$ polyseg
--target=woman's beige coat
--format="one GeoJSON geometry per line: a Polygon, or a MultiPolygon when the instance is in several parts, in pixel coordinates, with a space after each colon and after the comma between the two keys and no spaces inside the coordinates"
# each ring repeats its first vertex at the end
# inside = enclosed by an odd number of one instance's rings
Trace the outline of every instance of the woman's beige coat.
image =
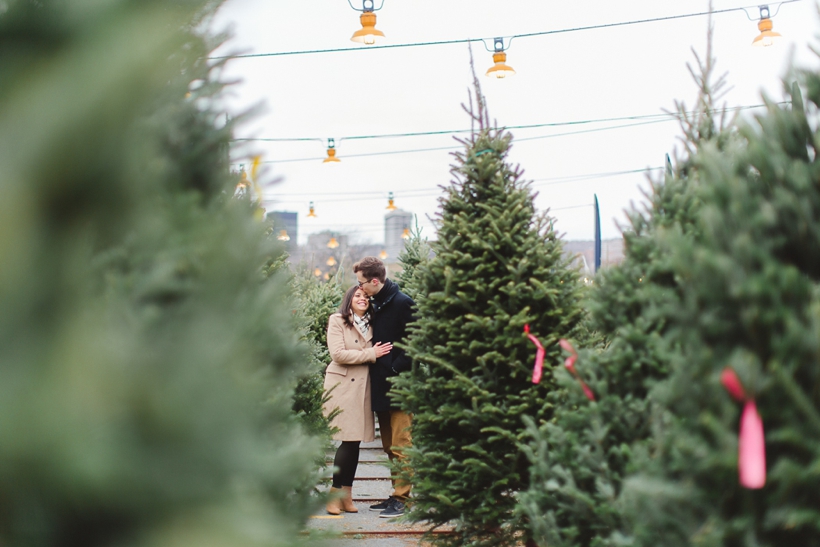
{"type": "Polygon", "coordinates": [[[331,421],[331,427],[340,428],[333,438],[340,441],[358,441],[369,442],[375,440],[375,427],[370,395],[369,364],[375,362],[376,356],[371,342],[372,328],[368,330],[368,334],[363,336],[357,327],[346,325],[339,313],[330,316],[328,325],[327,342],[332,361],[327,367],[324,385],[325,393],[334,387],[329,399],[324,405],[325,417],[337,407],[342,411],[331,421]]]}

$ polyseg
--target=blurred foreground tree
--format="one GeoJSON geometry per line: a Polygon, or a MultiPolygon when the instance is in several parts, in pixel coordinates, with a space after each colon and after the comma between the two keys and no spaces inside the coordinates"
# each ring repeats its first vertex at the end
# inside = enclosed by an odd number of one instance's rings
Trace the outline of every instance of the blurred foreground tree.
{"type": "Polygon", "coordinates": [[[681,302],[681,289],[669,250],[658,239],[670,231],[692,241],[699,236],[694,222],[701,205],[696,189],[703,183],[693,158],[702,148],[725,150],[733,141],[724,116],[715,111],[725,83],[725,75],[715,79],[710,32],[704,61],[696,55],[697,69],[689,69],[699,89],[695,110],[690,112],[682,102],[675,106],[682,125],[684,153],[660,180],[652,183],[647,209],[629,211],[630,227],[624,232],[625,260],[620,264],[601,271],[590,294],[590,328],[605,340],[605,348],[583,350],[575,366],[597,397],[592,403],[565,369],[556,369],[557,381],[566,387],[567,396],[555,410],[555,420],[537,428],[533,419],[527,418],[533,440],[528,451],[533,479],[528,492],[521,495],[521,511],[529,517],[538,545],[560,547],[617,545],[624,520],[617,500],[625,477],[634,470],[633,452],[643,452],[651,432],[653,401],[648,395],[653,385],[666,378],[677,350],[674,343],[671,348],[663,337],[681,302]]]}
{"type": "Polygon", "coordinates": [[[671,231],[666,237],[676,277],[681,283],[681,304],[666,338],[682,348],[668,380],[655,387],[653,396],[661,405],[651,439],[651,457],[640,462],[639,474],[626,481],[622,498],[631,515],[631,544],[643,546],[820,546],[820,368],[817,363],[820,346],[820,173],[816,111],[820,103],[820,73],[806,73],[803,80],[810,105],[805,109],[798,84],[786,88],[792,104],[784,107],[767,100],[768,111],[738,129],[743,145],[731,154],[704,147],[694,158],[703,181],[698,194],[703,203],[697,219],[701,235],[696,243],[671,231]],[[762,464],[769,476],[739,481],[739,429],[754,424],[753,413],[745,415],[754,400],[765,429],[765,462],[758,458],[764,451],[744,450],[746,464],[762,464]],[[724,373],[736,374],[746,401],[738,404],[721,384],[724,373]]]}
{"type": "Polygon", "coordinates": [[[290,411],[298,363],[305,359],[294,332],[285,281],[279,274],[266,279],[261,268],[279,254],[247,199],[232,199],[236,178],[229,173],[228,152],[231,130],[217,106],[221,87],[205,59],[217,42],[195,32],[219,4],[205,1],[8,1],[0,22],[0,364],[0,545],[96,547],[129,544],[284,545],[290,543],[312,509],[313,461],[320,444],[303,434],[290,411]]]}

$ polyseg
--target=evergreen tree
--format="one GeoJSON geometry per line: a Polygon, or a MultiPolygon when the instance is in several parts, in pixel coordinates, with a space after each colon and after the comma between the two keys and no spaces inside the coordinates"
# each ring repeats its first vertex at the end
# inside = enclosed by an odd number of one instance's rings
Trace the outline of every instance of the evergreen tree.
{"type": "Polygon", "coordinates": [[[670,231],[689,241],[698,238],[694,221],[701,204],[695,190],[702,184],[693,157],[704,147],[723,149],[731,142],[730,133],[713,114],[726,77],[714,78],[710,31],[704,63],[695,54],[699,70],[689,69],[700,90],[694,113],[687,112],[685,104],[677,103],[683,134],[684,156],[676,161],[676,168],[652,184],[647,208],[629,211],[630,229],[624,232],[625,258],[621,264],[605,269],[597,276],[589,298],[591,330],[605,341],[605,347],[582,351],[576,367],[597,398],[591,403],[567,371],[558,368],[556,381],[564,386],[567,396],[555,410],[555,420],[538,427],[532,419],[526,418],[532,438],[528,452],[533,479],[527,492],[521,496],[521,511],[529,517],[537,544],[552,547],[617,545],[624,518],[617,500],[626,474],[634,471],[633,453],[641,453],[651,433],[652,400],[647,396],[654,384],[668,375],[675,352],[662,338],[669,328],[670,317],[679,306],[682,292],[670,254],[658,239],[670,231]]]}
{"type": "Polygon", "coordinates": [[[326,439],[329,444],[331,434],[329,420],[323,415],[324,389],[324,371],[331,360],[326,341],[329,316],[337,311],[344,294],[343,276],[338,274],[326,282],[322,282],[312,275],[308,268],[303,265],[296,268],[290,283],[293,299],[294,313],[300,326],[301,338],[307,345],[309,353],[307,369],[297,385],[294,396],[294,411],[308,431],[326,439]]]}
{"type": "Polygon", "coordinates": [[[221,87],[206,59],[215,42],[196,33],[217,5],[202,1],[10,1],[4,2],[0,25],[0,220],[0,541],[5,546],[164,544],[282,545],[292,542],[312,508],[313,456],[321,447],[302,433],[291,413],[292,390],[302,355],[293,330],[285,280],[278,274],[264,281],[263,264],[279,253],[246,199],[231,199],[236,178],[229,174],[227,151],[232,128],[218,123],[225,115],[215,109],[221,87]]]}
{"type": "MultiPolygon", "coordinates": [[[[623,500],[632,513],[631,537],[635,545],[701,546],[820,546],[820,374],[817,363],[820,317],[820,253],[820,165],[818,161],[816,115],[808,116],[796,83],[790,90],[791,107],[781,107],[768,101],[768,112],[741,127],[742,146],[730,154],[705,146],[694,159],[703,180],[699,194],[704,204],[697,218],[701,236],[696,243],[671,232],[666,239],[676,277],[681,283],[681,306],[667,338],[682,349],[669,379],[655,388],[655,395],[664,408],[657,421],[651,447],[653,457],[641,465],[642,474],[627,481],[623,500]],[[756,403],[765,425],[765,463],[769,476],[763,488],[745,489],[738,480],[738,423],[743,406],[734,401],[721,384],[721,375],[728,367],[738,376],[743,389],[756,403]]],[[[813,112],[820,103],[820,74],[805,74],[805,84],[813,112]]]]}
{"type": "Polygon", "coordinates": [[[415,370],[395,381],[401,405],[413,415],[413,444],[409,459],[413,472],[413,504],[410,519],[429,522],[432,528],[449,522],[457,525],[458,536],[434,536],[435,542],[477,545],[513,544],[520,539],[523,525],[514,514],[517,494],[528,487],[527,463],[518,446],[526,432],[521,417],[529,414],[544,423],[552,417],[552,377],[548,370],[540,384],[532,384],[534,349],[523,333],[525,323],[545,342],[547,370],[561,359],[557,339],[573,335],[581,313],[578,302],[580,283],[576,272],[570,269],[548,215],[536,213],[529,184],[522,180],[522,172],[506,163],[513,135],[491,127],[479,85],[475,80],[476,110],[470,109],[477,129],[457,155],[452,172],[455,178],[440,201],[438,239],[431,244],[435,257],[416,267],[418,316],[407,345],[415,370]]]}
{"type": "Polygon", "coordinates": [[[410,230],[410,237],[406,242],[403,250],[399,255],[398,260],[402,267],[401,271],[397,276],[398,283],[402,291],[409,296],[416,302],[424,295],[419,293],[419,286],[416,274],[417,269],[419,266],[428,262],[430,258],[431,248],[427,239],[421,237],[421,229],[416,221],[415,227],[410,230]]]}

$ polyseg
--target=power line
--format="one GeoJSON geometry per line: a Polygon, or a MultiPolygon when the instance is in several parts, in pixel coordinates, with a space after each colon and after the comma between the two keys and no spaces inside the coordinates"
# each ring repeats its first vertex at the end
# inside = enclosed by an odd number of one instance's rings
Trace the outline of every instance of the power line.
{"type": "MultiPolygon", "coordinates": [[[[494,38],[469,38],[461,39],[395,44],[372,45],[364,47],[353,47],[277,52],[231,55],[208,57],[212,60],[252,58],[313,54],[401,48],[446,45],[469,43],[490,40],[494,38]]],[[[705,16],[712,14],[719,14],[758,8],[759,6],[751,6],[732,8],[702,12],[675,15],[611,23],[575,27],[520,34],[510,36],[510,42],[515,38],[525,38],[543,36],[581,31],[609,28],[647,23],[667,21],[705,16]]],[[[778,4],[778,10],[780,5],[801,1],[803,0],[784,0],[778,4]]]]}
{"type": "MultiPolygon", "coordinates": [[[[333,203],[359,201],[382,201],[386,199],[385,195],[374,196],[372,192],[363,191],[359,192],[305,193],[264,195],[265,199],[272,200],[277,204],[302,204],[309,200],[322,204],[322,198],[326,198],[333,203]],[[284,198],[304,198],[302,199],[276,199],[280,196],[284,198]]],[[[536,179],[531,180],[533,187],[538,187],[597,179],[615,177],[628,174],[646,173],[652,171],[663,170],[662,166],[638,169],[586,174],[536,179]]],[[[394,192],[399,198],[408,199],[439,196],[443,188],[438,187],[429,187],[425,188],[394,192]]]]}
{"type": "MultiPolygon", "coordinates": [[[[645,121],[631,124],[625,124],[600,128],[529,137],[514,139],[514,142],[519,142],[580,134],[593,133],[597,132],[666,122],[675,121],[675,118],[668,118],[645,121]]],[[[435,147],[374,152],[354,154],[345,154],[339,159],[349,158],[366,157],[428,152],[435,151],[459,150],[463,148],[462,146],[446,146],[444,147],[435,147]]],[[[317,157],[295,158],[280,160],[268,160],[260,162],[263,164],[275,164],[314,161],[324,160],[324,156],[317,157]]]]}
{"type": "MultiPolygon", "coordinates": [[[[500,130],[533,129],[537,128],[560,127],[624,121],[647,120],[639,124],[626,124],[601,128],[592,131],[612,129],[652,123],[681,120],[681,114],[674,112],[663,112],[661,113],[592,119],[505,126],[500,126],[500,130]]],[[[342,137],[336,141],[427,136],[433,136],[473,132],[473,129],[459,129],[455,130],[444,130],[400,133],[365,135],[342,137]]],[[[324,142],[324,139],[317,137],[302,137],[286,138],[236,138],[232,142],[296,142],[315,141],[324,142]]],[[[767,107],[766,103],[716,109],[709,112],[717,114],[767,107]]],[[[516,138],[516,142],[559,136],[577,134],[581,132],[572,132],[533,137],[516,138]]],[[[315,158],[301,158],[286,160],[272,160],[262,163],[278,163],[324,159],[321,157],[315,158]]],[[[417,151],[425,151],[455,149],[460,147],[438,147],[421,149],[417,151]]],[[[694,115],[701,111],[695,110],[683,113],[684,117],[694,115]]],[[[344,157],[362,157],[370,154],[353,154],[344,157]]],[[[775,104],[782,105],[791,103],[788,101],[783,101],[775,104]]],[[[378,156],[386,153],[371,153],[378,156]]],[[[409,150],[406,152],[414,152],[417,150],[409,150]]],[[[399,152],[385,152],[390,154],[399,152]]]]}

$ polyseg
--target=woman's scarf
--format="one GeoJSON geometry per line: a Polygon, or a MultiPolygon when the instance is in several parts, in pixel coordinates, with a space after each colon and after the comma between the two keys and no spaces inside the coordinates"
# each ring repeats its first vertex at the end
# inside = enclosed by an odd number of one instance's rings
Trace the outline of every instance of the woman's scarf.
{"type": "Polygon", "coordinates": [[[367,313],[361,317],[355,313],[352,313],[353,322],[362,334],[362,335],[366,336],[369,329],[369,325],[370,317],[369,313],[367,313]]]}

